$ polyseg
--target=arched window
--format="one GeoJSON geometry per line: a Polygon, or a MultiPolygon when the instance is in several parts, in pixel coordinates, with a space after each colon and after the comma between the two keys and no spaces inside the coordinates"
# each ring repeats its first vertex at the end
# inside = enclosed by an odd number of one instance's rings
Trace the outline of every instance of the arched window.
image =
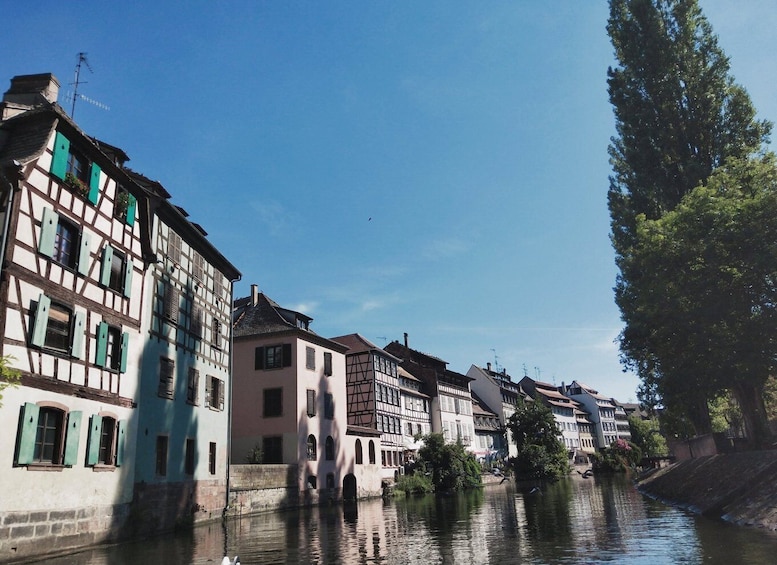
{"type": "Polygon", "coordinates": [[[363,463],[363,459],[362,446],[360,439],[357,439],[355,443],[355,463],[357,464],[361,464],[363,463]]]}
{"type": "Polygon", "coordinates": [[[325,447],[325,456],[326,460],[331,461],[335,459],[335,454],[334,441],[332,437],[328,436],[326,440],[325,447]]]}
{"type": "Polygon", "coordinates": [[[310,475],[307,480],[307,487],[311,489],[316,489],[317,487],[317,477],[313,475],[310,475]]]}
{"type": "Polygon", "coordinates": [[[313,461],[317,460],[317,446],[315,437],[312,434],[308,436],[307,443],[307,456],[308,460],[313,461]]]}
{"type": "Polygon", "coordinates": [[[335,487],[335,483],[334,474],[332,473],[328,473],[326,477],[326,488],[329,489],[334,489],[335,487]]]}
{"type": "Polygon", "coordinates": [[[374,441],[370,439],[369,446],[369,463],[371,464],[375,464],[376,460],[375,448],[374,441]]]}

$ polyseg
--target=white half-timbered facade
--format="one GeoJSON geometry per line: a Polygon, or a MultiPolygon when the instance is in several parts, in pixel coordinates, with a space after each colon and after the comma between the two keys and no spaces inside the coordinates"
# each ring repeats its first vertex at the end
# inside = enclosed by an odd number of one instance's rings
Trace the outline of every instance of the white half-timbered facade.
{"type": "Polygon", "coordinates": [[[137,429],[138,368],[144,340],[141,334],[144,261],[140,226],[136,219],[138,190],[122,171],[123,152],[87,137],[56,104],[58,84],[52,74],[15,77],[0,106],[0,178],[3,215],[0,310],[1,355],[22,374],[20,386],[5,389],[0,417],[4,431],[0,436],[0,452],[2,456],[0,514],[6,523],[26,523],[0,540],[0,558],[40,552],[52,538],[59,536],[58,547],[110,538],[121,525],[133,496],[134,446],[137,429]]]}

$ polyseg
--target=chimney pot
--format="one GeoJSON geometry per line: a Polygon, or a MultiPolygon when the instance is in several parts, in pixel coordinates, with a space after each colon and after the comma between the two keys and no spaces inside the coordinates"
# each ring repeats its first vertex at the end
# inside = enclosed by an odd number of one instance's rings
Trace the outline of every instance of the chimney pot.
{"type": "Polygon", "coordinates": [[[409,348],[408,343],[408,333],[406,332],[404,332],[404,346],[405,348],[409,348]]]}
{"type": "Polygon", "coordinates": [[[490,373],[491,371],[491,363],[489,362],[487,362],[487,369],[490,373]]]}

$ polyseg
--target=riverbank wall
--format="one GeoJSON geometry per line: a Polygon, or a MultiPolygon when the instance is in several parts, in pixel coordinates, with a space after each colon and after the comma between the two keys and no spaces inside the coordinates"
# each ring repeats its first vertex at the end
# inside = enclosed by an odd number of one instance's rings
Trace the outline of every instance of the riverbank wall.
{"type": "Polygon", "coordinates": [[[712,455],[681,461],[664,468],[649,471],[637,479],[637,487],[643,494],[672,505],[679,506],[708,517],[721,519],[737,524],[777,530],[777,451],[754,451],[721,455],[712,455]]]}

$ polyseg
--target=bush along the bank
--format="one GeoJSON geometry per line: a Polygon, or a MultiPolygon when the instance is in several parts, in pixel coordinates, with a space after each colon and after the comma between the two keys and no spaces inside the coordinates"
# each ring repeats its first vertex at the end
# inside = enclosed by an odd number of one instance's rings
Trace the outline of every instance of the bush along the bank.
{"type": "Polygon", "coordinates": [[[592,466],[595,473],[610,473],[623,472],[637,467],[641,461],[642,457],[641,450],[634,443],[628,442],[622,439],[618,439],[609,446],[606,450],[592,455],[592,466]]]}
{"type": "Polygon", "coordinates": [[[395,485],[394,489],[397,493],[401,492],[407,496],[412,495],[422,495],[434,492],[434,486],[430,476],[426,476],[422,471],[417,471],[413,473],[400,476],[395,485]]]}
{"type": "Polygon", "coordinates": [[[442,434],[438,433],[434,433],[423,436],[424,445],[419,451],[419,460],[417,464],[417,471],[431,478],[435,491],[457,491],[482,486],[481,467],[472,454],[466,451],[460,441],[452,444],[446,443],[442,434]]]}

